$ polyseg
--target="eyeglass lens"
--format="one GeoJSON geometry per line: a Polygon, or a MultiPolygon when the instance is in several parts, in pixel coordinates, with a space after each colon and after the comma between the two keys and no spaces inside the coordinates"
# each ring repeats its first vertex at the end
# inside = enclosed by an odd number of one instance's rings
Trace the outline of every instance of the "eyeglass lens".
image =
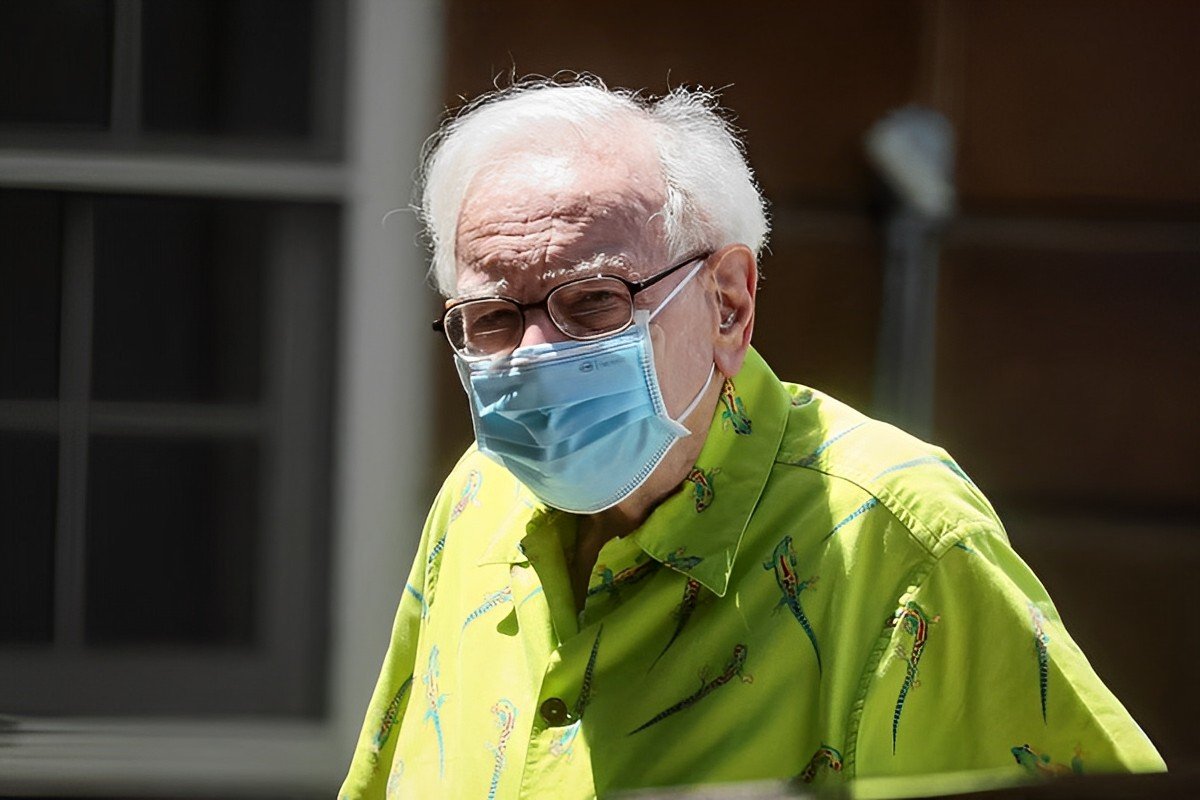
{"type": "Polygon", "coordinates": [[[468,302],[452,307],[446,314],[444,323],[447,336],[454,349],[463,355],[476,357],[503,353],[516,347],[523,333],[522,315],[518,307],[509,301],[501,299],[482,299],[468,302]]]}
{"type": "Polygon", "coordinates": [[[561,285],[547,299],[548,310],[555,324],[567,335],[577,338],[591,338],[618,330],[626,326],[632,317],[632,301],[627,287],[620,281],[605,277],[597,277],[561,285]]]}
{"type": "MultiPolygon", "coordinates": [[[[566,283],[553,290],[545,301],[551,320],[562,333],[576,339],[597,338],[624,329],[632,319],[633,303],[628,289],[620,280],[601,276],[566,283]]],[[[474,357],[502,355],[516,348],[525,334],[522,311],[516,303],[502,298],[488,298],[461,303],[448,310],[444,322],[446,332],[451,344],[461,355],[474,357]]]]}

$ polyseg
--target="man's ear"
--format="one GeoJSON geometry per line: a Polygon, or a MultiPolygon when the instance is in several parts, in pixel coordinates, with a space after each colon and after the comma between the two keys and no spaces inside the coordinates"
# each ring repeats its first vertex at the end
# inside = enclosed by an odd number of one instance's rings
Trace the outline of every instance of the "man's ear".
{"type": "Polygon", "coordinates": [[[753,333],[758,270],[754,253],[745,244],[728,245],[710,256],[717,318],[717,324],[714,336],[714,358],[718,371],[727,376],[733,376],[739,372],[753,333]]]}

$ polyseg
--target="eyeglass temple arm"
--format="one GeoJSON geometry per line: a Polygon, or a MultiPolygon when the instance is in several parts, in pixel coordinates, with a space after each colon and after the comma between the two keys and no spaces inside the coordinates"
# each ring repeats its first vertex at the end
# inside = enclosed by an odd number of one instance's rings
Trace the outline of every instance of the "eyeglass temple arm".
{"type": "Polygon", "coordinates": [[[706,259],[712,255],[714,251],[706,251],[695,255],[675,265],[652,277],[640,282],[627,282],[633,293],[642,291],[665,279],[679,270],[694,263],[699,260],[706,259]]]}

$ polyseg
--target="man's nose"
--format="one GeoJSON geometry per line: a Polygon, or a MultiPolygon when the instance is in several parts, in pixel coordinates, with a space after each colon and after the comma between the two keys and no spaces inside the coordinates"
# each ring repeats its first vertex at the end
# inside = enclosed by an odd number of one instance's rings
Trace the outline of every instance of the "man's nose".
{"type": "Polygon", "coordinates": [[[525,329],[518,347],[524,347],[562,341],[568,338],[554,325],[545,311],[540,309],[532,309],[525,312],[525,329]]]}

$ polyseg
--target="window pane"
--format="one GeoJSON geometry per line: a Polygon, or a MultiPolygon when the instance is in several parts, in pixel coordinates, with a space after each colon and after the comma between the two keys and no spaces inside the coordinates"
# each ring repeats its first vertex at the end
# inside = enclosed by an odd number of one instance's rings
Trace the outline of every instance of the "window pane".
{"type": "Polygon", "coordinates": [[[164,643],[249,644],[253,633],[253,567],[258,520],[259,460],[255,444],[241,441],[165,441],[95,437],[90,449],[87,530],[86,640],[90,644],[159,644],[164,643]]]}
{"type": "Polygon", "coordinates": [[[146,130],[232,135],[302,137],[310,131],[313,58],[313,4],[311,0],[244,0],[235,3],[206,0],[176,0],[143,3],[143,124],[146,130]]]}
{"type": "Polygon", "coordinates": [[[96,399],[158,401],[251,401],[259,397],[264,245],[268,205],[262,203],[184,198],[102,197],[95,202],[95,297],[93,395],[96,399]]]}
{"type": "Polygon", "coordinates": [[[39,0],[35,2],[0,2],[0,123],[24,123],[70,126],[103,127],[108,125],[112,4],[104,0],[39,0]]]}
{"type": "Polygon", "coordinates": [[[54,554],[56,516],[57,440],[54,436],[0,432],[0,565],[4,568],[0,583],[0,642],[50,642],[53,634],[54,554]]]}
{"type": "Polygon", "coordinates": [[[57,396],[61,272],[60,259],[61,218],[59,197],[52,193],[0,190],[0,398],[18,399],[51,398],[57,396]]]}

